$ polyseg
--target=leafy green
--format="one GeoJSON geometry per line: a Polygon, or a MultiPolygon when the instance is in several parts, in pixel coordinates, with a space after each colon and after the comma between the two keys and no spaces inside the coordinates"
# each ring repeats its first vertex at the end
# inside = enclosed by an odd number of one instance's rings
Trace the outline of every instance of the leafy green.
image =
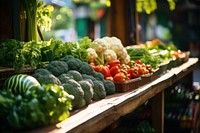
{"type": "Polygon", "coordinates": [[[12,67],[16,69],[15,70],[19,71],[25,64],[26,60],[22,52],[23,47],[23,43],[20,42],[20,41],[13,39],[8,39],[6,40],[1,40],[0,43],[0,66],[8,67],[12,67]]]}
{"type": "Polygon", "coordinates": [[[143,48],[129,48],[128,50],[127,48],[127,53],[128,53],[132,61],[137,60],[141,60],[143,63],[151,65],[153,69],[154,67],[154,69],[158,68],[158,64],[162,62],[162,58],[161,57],[154,54],[150,54],[148,50],[143,48]]]}
{"type": "Polygon", "coordinates": [[[59,60],[67,55],[71,55],[76,58],[80,59],[81,61],[88,62],[89,59],[88,54],[86,49],[90,47],[91,43],[91,39],[87,38],[89,37],[85,37],[75,42],[62,42],[61,40],[57,40],[51,39],[47,42],[42,42],[43,45],[41,49],[43,57],[42,58],[43,61],[48,61],[59,60]]]}
{"type": "Polygon", "coordinates": [[[30,41],[25,43],[24,42],[23,50],[22,48],[22,52],[24,56],[24,57],[26,60],[25,64],[27,64],[31,66],[32,67],[37,67],[38,65],[39,64],[40,64],[42,56],[41,55],[40,47],[39,47],[35,41],[30,41]]]}
{"type": "Polygon", "coordinates": [[[92,41],[88,37],[85,37],[81,38],[81,39],[77,41],[72,43],[73,42],[67,42],[65,43],[67,48],[67,54],[69,55],[73,55],[74,57],[79,59],[84,62],[88,62],[89,59],[88,54],[86,49],[90,47],[92,41]]]}
{"type": "Polygon", "coordinates": [[[65,92],[63,88],[56,85],[53,85],[49,84],[49,85],[37,87],[33,89],[28,90],[25,94],[24,96],[18,95],[14,95],[3,90],[0,93],[0,122],[5,124],[1,125],[0,126],[0,131],[17,130],[23,130],[30,129],[35,127],[39,127],[51,124],[56,123],[65,119],[69,116],[71,108],[72,108],[71,103],[72,98],[73,100],[73,96],[65,92]]]}

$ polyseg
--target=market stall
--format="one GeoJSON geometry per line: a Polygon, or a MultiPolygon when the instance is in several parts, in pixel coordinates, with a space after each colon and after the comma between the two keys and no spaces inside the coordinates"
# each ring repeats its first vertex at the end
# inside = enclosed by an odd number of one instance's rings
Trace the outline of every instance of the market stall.
{"type": "MultiPolygon", "coordinates": [[[[39,133],[50,132],[90,133],[103,132],[107,130],[114,133],[119,120],[129,114],[134,112],[149,101],[151,101],[151,120],[149,120],[152,132],[159,133],[164,133],[165,119],[165,107],[166,103],[165,98],[165,92],[172,86],[179,81],[186,78],[188,84],[192,89],[193,77],[193,73],[199,64],[199,59],[192,56],[190,51],[180,49],[172,41],[166,42],[162,41],[158,38],[138,44],[139,40],[138,31],[136,33],[135,44],[130,43],[130,36],[127,36],[133,29],[129,31],[127,27],[133,25],[121,20],[122,17],[128,21],[133,19],[123,14],[135,15],[137,16],[134,22],[138,23],[138,17],[135,9],[135,14],[128,14],[124,8],[130,6],[125,2],[119,1],[112,1],[112,7],[106,16],[109,35],[96,37],[91,35],[79,38],[75,41],[65,41],[52,38],[45,41],[42,35],[41,29],[49,30],[51,26],[51,12],[58,6],[46,5],[41,1],[34,0],[28,2],[25,0],[19,0],[14,3],[9,1],[1,3],[14,7],[8,10],[11,17],[6,16],[7,26],[2,26],[4,23],[0,23],[1,27],[7,27],[11,29],[6,35],[1,31],[0,50],[0,120],[0,132],[35,132],[39,133]],[[124,10],[112,15],[113,11],[124,10]],[[121,4],[123,5],[118,10],[117,6],[121,4]],[[14,9],[18,9],[16,13],[14,9]]],[[[195,111],[191,113],[190,121],[179,125],[191,128],[198,128],[198,120],[197,116],[199,112],[198,105],[195,111]]],[[[110,0],[99,7],[95,7],[96,3],[91,4],[95,11],[103,11],[99,9],[105,6],[110,7],[110,0]]],[[[104,13],[101,16],[105,15],[106,9],[103,9],[104,13]]],[[[97,32],[100,25],[96,25],[97,32]]],[[[136,7],[135,3],[130,8],[136,7]]],[[[92,20],[98,22],[98,18],[92,20]]],[[[200,99],[197,97],[197,105],[200,99]]],[[[171,1],[172,6],[175,1],[171,1]]],[[[61,11],[66,11],[63,7],[61,11]]],[[[5,15],[1,13],[1,17],[5,15]]],[[[196,90],[199,95],[199,90],[196,90]]]]}
{"type": "Polygon", "coordinates": [[[116,121],[121,117],[133,111],[141,105],[150,99],[154,99],[153,108],[153,125],[156,130],[156,132],[163,133],[164,129],[164,91],[167,87],[171,86],[174,82],[184,77],[193,72],[198,62],[198,58],[190,58],[187,62],[178,67],[173,68],[159,78],[149,83],[134,90],[122,93],[119,93],[109,96],[102,100],[92,103],[86,107],[82,109],[72,112],[71,116],[67,119],[55,125],[50,126],[43,128],[31,131],[29,132],[36,132],[40,133],[47,132],[61,132],[88,133],[99,132],[116,121]]]}

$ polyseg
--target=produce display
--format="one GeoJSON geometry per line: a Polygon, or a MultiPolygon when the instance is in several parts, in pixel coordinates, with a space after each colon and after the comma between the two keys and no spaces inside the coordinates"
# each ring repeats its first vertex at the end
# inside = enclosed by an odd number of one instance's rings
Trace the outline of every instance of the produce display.
{"type": "Polygon", "coordinates": [[[1,59],[0,66],[7,67],[14,67],[19,73],[8,78],[4,83],[1,91],[0,92],[0,116],[5,116],[0,118],[0,123],[5,123],[5,126],[1,126],[0,129],[3,131],[9,127],[11,127],[15,130],[28,129],[55,123],[63,120],[70,116],[70,111],[78,110],[88,105],[93,101],[104,99],[108,95],[116,93],[122,83],[133,86],[135,79],[140,78],[139,82],[144,82],[143,77],[149,77],[154,74],[156,70],[159,70],[160,64],[171,59],[177,59],[185,57],[186,54],[177,49],[174,45],[167,45],[158,40],[154,40],[138,47],[132,46],[124,47],[121,41],[115,37],[108,37],[98,38],[93,41],[87,37],[85,37],[75,42],[63,42],[59,40],[53,40],[37,42],[33,41],[27,42],[21,42],[13,39],[0,41],[0,52],[9,54],[1,54],[0,61],[1,59]],[[32,75],[20,74],[20,71],[25,66],[35,67],[35,70],[32,75]]]}
{"type": "Polygon", "coordinates": [[[74,96],[67,93],[62,87],[55,84],[41,85],[39,83],[34,77],[28,75],[24,75],[20,74],[21,75],[15,75],[9,78],[6,82],[4,88],[0,92],[0,121],[1,124],[0,129],[1,132],[9,131],[11,132],[17,130],[24,130],[56,123],[65,119],[69,116],[69,112],[72,107],[71,102],[74,98],[74,96]]]}

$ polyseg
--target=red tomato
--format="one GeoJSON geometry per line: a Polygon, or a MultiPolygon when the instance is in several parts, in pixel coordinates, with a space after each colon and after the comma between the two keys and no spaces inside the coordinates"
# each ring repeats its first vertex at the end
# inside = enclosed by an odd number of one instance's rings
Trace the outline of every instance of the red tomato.
{"type": "Polygon", "coordinates": [[[109,66],[103,66],[100,72],[104,75],[104,79],[105,78],[110,76],[110,71],[108,67],[109,66]]]}
{"type": "Polygon", "coordinates": [[[95,65],[92,61],[90,64],[90,66],[92,66],[94,70],[95,66],[95,65]]]}
{"type": "Polygon", "coordinates": [[[104,75],[104,79],[105,78],[110,76],[110,71],[108,67],[109,66],[100,65],[98,65],[94,67],[94,70],[97,72],[99,72],[103,74],[104,75]]]}
{"type": "Polygon", "coordinates": [[[129,69],[128,72],[131,76],[131,78],[135,78],[139,77],[138,67],[133,67],[129,69]]]}
{"type": "Polygon", "coordinates": [[[113,80],[117,82],[122,82],[126,81],[126,75],[122,72],[117,73],[114,77],[113,80]]]}
{"type": "Polygon", "coordinates": [[[141,76],[143,73],[144,67],[142,65],[138,65],[138,72],[141,76]]]}
{"type": "Polygon", "coordinates": [[[120,61],[119,60],[115,60],[109,63],[110,67],[111,68],[115,66],[120,66],[120,61]]]}
{"type": "Polygon", "coordinates": [[[96,72],[100,72],[103,66],[104,65],[98,65],[94,67],[94,69],[96,72]]]}
{"type": "Polygon", "coordinates": [[[150,72],[148,73],[152,73],[153,71],[152,67],[150,66],[152,65],[146,65],[146,69],[150,72]]]}
{"type": "Polygon", "coordinates": [[[145,68],[143,68],[143,74],[148,74],[149,72],[150,71],[145,68]]]}
{"type": "Polygon", "coordinates": [[[107,80],[113,81],[113,77],[111,76],[104,78],[107,80]]]}
{"type": "Polygon", "coordinates": [[[116,74],[120,72],[120,70],[119,66],[113,66],[110,70],[110,75],[114,77],[115,75],[116,74]]]}
{"type": "Polygon", "coordinates": [[[135,60],[135,63],[138,64],[142,64],[142,61],[140,60],[135,60]]]}
{"type": "Polygon", "coordinates": [[[131,74],[129,74],[126,70],[122,69],[119,70],[124,73],[126,77],[126,80],[130,80],[131,78],[131,74]]]}

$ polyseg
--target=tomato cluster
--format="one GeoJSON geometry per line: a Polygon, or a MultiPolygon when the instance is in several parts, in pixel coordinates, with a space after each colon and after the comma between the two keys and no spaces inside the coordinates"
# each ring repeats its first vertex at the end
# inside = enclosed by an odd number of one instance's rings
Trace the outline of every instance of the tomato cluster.
{"type": "Polygon", "coordinates": [[[153,70],[151,66],[152,65],[147,65],[141,62],[143,61],[140,60],[135,60],[133,65],[132,66],[128,71],[128,72],[131,76],[132,80],[134,78],[140,77],[139,76],[148,74],[153,72],[153,70]]]}
{"type": "Polygon", "coordinates": [[[152,73],[153,71],[150,65],[145,65],[145,64],[140,61],[142,60],[137,60],[128,65],[126,64],[121,64],[119,60],[114,60],[116,61],[111,62],[107,65],[95,65],[92,63],[89,64],[94,68],[94,70],[97,72],[99,72],[103,74],[105,79],[107,80],[111,80],[117,82],[123,82],[131,79],[136,78],[142,75],[149,74],[147,73],[152,73]]]}

